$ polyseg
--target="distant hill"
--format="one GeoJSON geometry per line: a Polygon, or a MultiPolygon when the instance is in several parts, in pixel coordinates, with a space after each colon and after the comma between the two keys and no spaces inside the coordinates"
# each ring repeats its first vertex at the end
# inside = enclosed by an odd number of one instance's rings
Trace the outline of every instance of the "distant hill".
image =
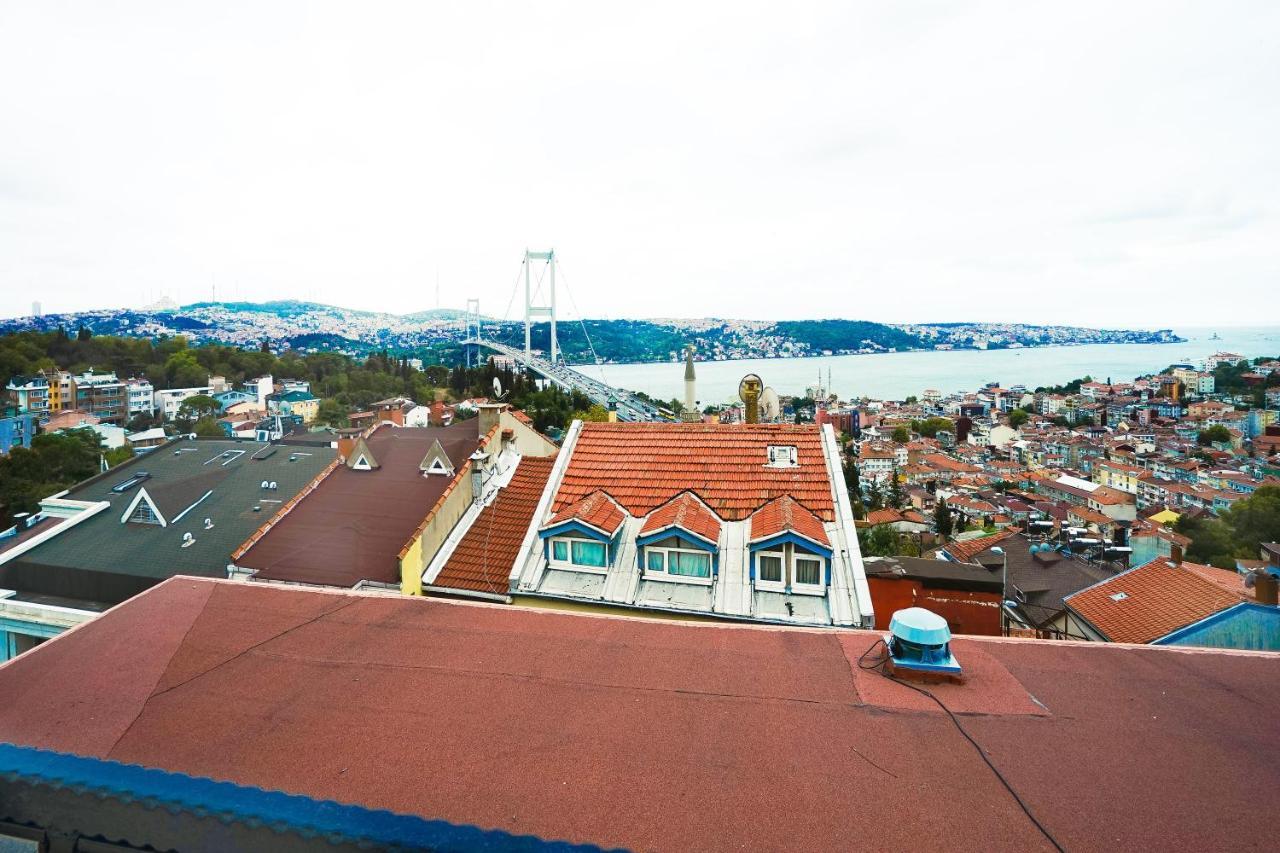
{"type": "MultiPolygon", "coordinates": [[[[559,350],[569,363],[678,361],[686,345],[695,345],[704,359],[766,358],[934,349],[990,349],[1088,343],[1155,343],[1181,340],[1167,330],[1148,332],[1018,324],[966,323],[891,324],[845,319],[770,321],[710,318],[692,319],[669,318],[640,320],[614,319],[562,320],[558,326],[559,350]]],[[[86,328],[94,333],[161,340],[183,334],[194,343],[214,342],[252,350],[265,343],[276,350],[337,351],[358,355],[385,350],[421,357],[426,362],[454,363],[459,357],[465,311],[454,308],[436,308],[403,315],[349,309],[299,299],[264,302],[198,302],[178,307],[162,302],[142,309],[107,309],[0,321],[0,332],[86,328]]],[[[482,318],[483,336],[518,348],[524,345],[523,323],[482,318]]],[[[541,321],[532,330],[532,347],[549,351],[549,324],[541,321]]]]}
{"type": "MultiPolygon", "coordinates": [[[[400,317],[406,321],[425,322],[456,322],[461,323],[467,317],[467,311],[449,308],[436,308],[403,315],[400,317]]],[[[492,318],[482,316],[482,321],[487,322],[493,322],[492,318]]]]}

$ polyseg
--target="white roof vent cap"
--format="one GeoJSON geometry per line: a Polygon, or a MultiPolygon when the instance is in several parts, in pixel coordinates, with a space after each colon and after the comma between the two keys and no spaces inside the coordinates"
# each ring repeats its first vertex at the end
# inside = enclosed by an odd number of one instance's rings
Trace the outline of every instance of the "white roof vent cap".
{"type": "Polygon", "coordinates": [[[886,640],[890,653],[890,661],[895,673],[940,676],[944,678],[952,678],[960,675],[962,669],[950,650],[951,633],[945,619],[930,610],[918,607],[911,607],[895,612],[890,623],[890,635],[886,640]]]}

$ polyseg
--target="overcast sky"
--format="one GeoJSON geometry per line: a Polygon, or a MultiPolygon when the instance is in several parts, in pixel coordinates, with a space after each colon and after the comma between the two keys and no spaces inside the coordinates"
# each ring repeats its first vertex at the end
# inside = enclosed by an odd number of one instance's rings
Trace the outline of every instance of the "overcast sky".
{"type": "Polygon", "coordinates": [[[505,314],[524,248],[556,248],[573,303],[588,317],[843,317],[884,321],[1008,320],[1141,327],[1265,322],[1280,317],[1280,2],[835,2],[826,4],[592,3],[133,3],[0,0],[0,314],[27,315],[38,298],[47,312],[143,304],[164,293],[183,303],[209,298],[306,299],[400,314],[437,305],[460,307],[474,295],[487,315],[505,314]]]}

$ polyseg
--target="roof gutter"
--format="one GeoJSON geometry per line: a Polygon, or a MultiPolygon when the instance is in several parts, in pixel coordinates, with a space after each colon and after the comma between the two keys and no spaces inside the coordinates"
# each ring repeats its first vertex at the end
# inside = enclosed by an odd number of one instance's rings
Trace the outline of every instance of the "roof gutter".
{"type": "Polygon", "coordinates": [[[441,586],[423,583],[422,587],[423,591],[435,594],[444,597],[452,597],[469,598],[506,604],[512,604],[512,599],[511,595],[491,593],[441,586]]]}

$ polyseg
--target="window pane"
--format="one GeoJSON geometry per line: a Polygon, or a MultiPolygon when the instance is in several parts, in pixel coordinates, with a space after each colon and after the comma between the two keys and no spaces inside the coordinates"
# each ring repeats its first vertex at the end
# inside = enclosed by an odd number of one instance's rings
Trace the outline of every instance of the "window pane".
{"type": "Polygon", "coordinates": [[[675,552],[671,555],[671,563],[668,574],[695,577],[710,577],[710,555],[702,553],[675,552]]]}
{"type": "Polygon", "coordinates": [[[781,582],[782,578],[782,562],[780,557],[761,554],[758,558],[759,574],[760,580],[768,582],[781,582]]]}
{"type": "Polygon", "coordinates": [[[647,566],[649,571],[661,572],[665,572],[665,556],[664,552],[656,550],[647,550],[647,566]]]}
{"type": "Polygon", "coordinates": [[[602,567],[606,566],[605,551],[606,546],[602,543],[578,540],[572,540],[572,560],[574,564],[592,567],[602,567]]]}
{"type": "Polygon", "coordinates": [[[557,561],[568,562],[568,552],[567,543],[562,540],[552,540],[553,559],[557,561]]]}
{"type": "Polygon", "coordinates": [[[803,558],[797,558],[795,561],[796,583],[802,584],[817,585],[821,583],[821,564],[818,560],[803,558]]]}

